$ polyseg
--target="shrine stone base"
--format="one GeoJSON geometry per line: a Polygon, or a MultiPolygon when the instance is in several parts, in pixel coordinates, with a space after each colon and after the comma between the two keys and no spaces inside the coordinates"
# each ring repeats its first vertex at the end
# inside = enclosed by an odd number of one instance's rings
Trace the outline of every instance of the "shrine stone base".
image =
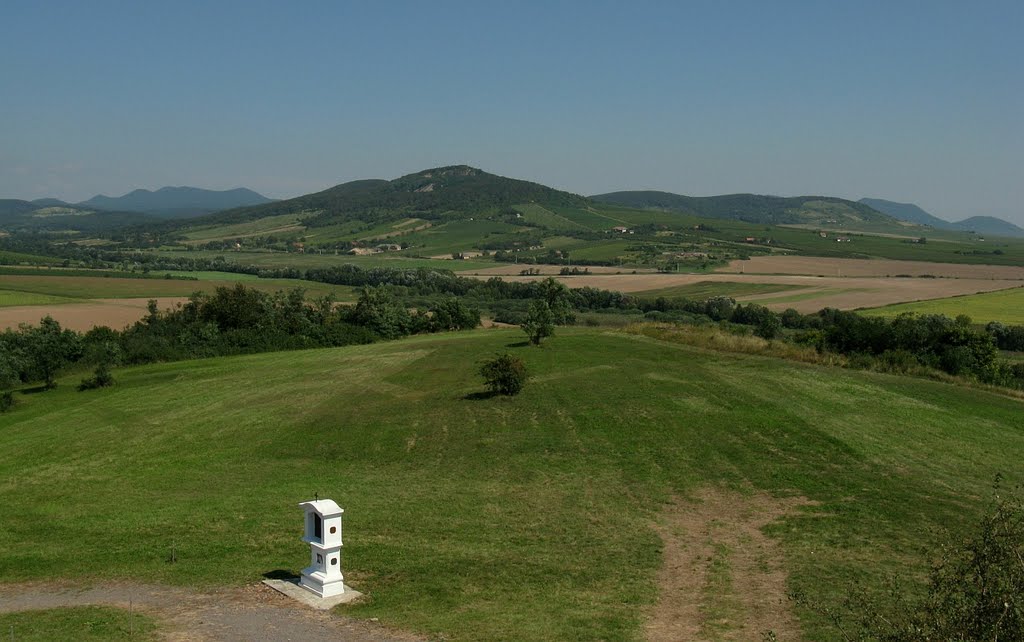
{"type": "Polygon", "coordinates": [[[300,585],[298,578],[293,580],[271,579],[262,580],[264,584],[285,595],[305,605],[318,610],[328,610],[338,605],[351,602],[361,597],[362,593],[354,590],[346,585],[342,594],[324,598],[320,597],[310,590],[300,585]]]}

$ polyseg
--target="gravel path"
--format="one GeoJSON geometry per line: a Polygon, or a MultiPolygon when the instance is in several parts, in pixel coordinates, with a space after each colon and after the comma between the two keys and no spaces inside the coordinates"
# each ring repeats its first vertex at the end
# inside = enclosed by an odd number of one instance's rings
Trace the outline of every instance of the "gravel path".
{"type": "Polygon", "coordinates": [[[398,631],[393,631],[374,623],[336,616],[305,607],[263,585],[207,592],[165,586],[123,583],[84,587],[33,583],[0,586],[0,613],[86,605],[104,605],[134,609],[157,619],[159,632],[164,639],[178,641],[237,641],[336,640],[344,642],[407,642],[423,639],[398,631]]]}

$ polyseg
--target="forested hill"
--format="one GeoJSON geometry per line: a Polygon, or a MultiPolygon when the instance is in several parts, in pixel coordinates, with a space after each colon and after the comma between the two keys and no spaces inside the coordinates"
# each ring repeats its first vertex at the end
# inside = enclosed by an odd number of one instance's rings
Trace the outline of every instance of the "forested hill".
{"type": "Polygon", "coordinates": [[[366,222],[383,222],[408,217],[436,220],[467,218],[498,212],[513,205],[535,203],[547,206],[577,207],[586,205],[586,198],[557,190],[536,183],[497,176],[469,166],[461,165],[429,169],[392,180],[361,180],[342,184],[320,192],[258,206],[237,208],[191,221],[198,224],[234,223],[287,214],[303,215],[304,223],[310,227],[320,227],[357,219],[366,222]]]}
{"type": "Polygon", "coordinates": [[[748,194],[738,194],[704,197],[694,197],[659,191],[621,191],[591,196],[592,200],[627,207],[671,211],[711,218],[731,219],[760,224],[811,224],[852,226],[858,224],[898,224],[893,218],[864,204],[834,197],[816,196],[783,197],[748,194]]]}

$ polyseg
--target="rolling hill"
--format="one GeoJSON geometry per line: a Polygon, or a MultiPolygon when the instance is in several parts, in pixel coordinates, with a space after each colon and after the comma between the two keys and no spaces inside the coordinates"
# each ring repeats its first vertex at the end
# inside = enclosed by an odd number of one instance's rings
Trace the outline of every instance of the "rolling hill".
{"type": "Polygon", "coordinates": [[[808,224],[826,226],[841,226],[852,229],[857,229],[866,225],[896,224],[892,217],[877,211],[864,204],[833,197],[817,196],[783,197],[748,194],[738,194],[704,197],[694,197],[659,191],[620,191],[590,196],[595,201],[634,208],[680,212],[700,217],[737,220],[757,224],[808,224]]]}
{"type": "Polygon", "coordinates": [[[987,216],[976,216],[955,222],[950,222],[935,216],[912,203],[901,203],[882,199],[862,198],[859,202],[900,220],[926,225],[939,229],[973,232],[984,235],[1019,237],[1024,237],[1024,229],[1014,224],[999,218],[987,216]]]}
{"type": "MultiPolygon", "coordinates": [[[[519,330],[478,330],[346,348],[283,352],[116,369],[113,388],[82,393],[74,389],[81,374],[66,376],[54,392],[20,395],[13,411],[0,415],[0,503],[7,507],[0,546],[0,581],[148,582],[186,586],[249,586],[271,573],[295,572],[309,560],[296,504],[318,492],[346,508],[345,573],[349,584],[373,597],[345,612],[450,640],[642,639],[646,617],[658,597],[663,545],[657,528],[673,505],[694,505],[703,488],[725,488],[746,496],[804,497],[811,503],[763,530],[786,554],[769,572],[781,574],[788,587],[831,607],[854,589],[885,598],[897,568],[907,582],[916,582],[928,569],[920,548],[941,541],[940,528],[961,529],[982,511],[995,472],[1005,472],[1007,487],[1019,481],[1024,446],[1019,400],[933,381],[709,351],[602,329],[563,329],[541,349],[521,347],[519,330]],[[476,364],[483,357],[510,350],[525,360],[533,379],[517,398],[483,398],[476,364]],[[75,541],[74,564],[67,563],[67,541],[75,541]],[[167,563],[173,545],[178,562],[167,563]]],[[[721,639],[747,639],[734,628],[743,616],[742,549],[717,548],[708,568],[681,569],[695,578],[695,597],[713,614],[721,639]]],[[[805,640],[841,640],[826,618],[774,594],[764,597],[782,609],[797,608],[805,640]]],[[[725,516],[738,506],[711,503],[711,514],[725,516]]]]}
{"type": "Polygon", "coordinates": [[[185,218],[205,215],[217,211],[238,207],[269,203],[274,201],[246,188],[241,188],[219,191],[184,186],[182,187],[164,187],[154,191],[138,189],[119,197],[111,197],[99,195],[77,204],[79,208],[120,211],[135,211],[165,218],[185,218]]]}
{"type": "Polygon", "coordinates": [[[307,226],[322,227],[355,220],[378,223],[412,217],[434,221],[464,219],[494,213],[517,204],[535,203],[557,206],[585,206],[586,202],[582,197],[529,182],[494,175],[472,167],[462,165],[429,169],[392,180],[362,180],[345,183],[320,192],[258,206],[233,209],[199,220],[194,223],[233,223],[273,216],[304,214],[307,226]]]}

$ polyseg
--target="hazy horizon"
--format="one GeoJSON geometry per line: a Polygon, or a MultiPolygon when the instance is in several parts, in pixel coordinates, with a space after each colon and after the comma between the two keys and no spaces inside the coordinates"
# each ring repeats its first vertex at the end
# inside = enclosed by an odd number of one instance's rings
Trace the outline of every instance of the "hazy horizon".
{"type": "Polygon", "coordinates": [[[867,197],[912,203],[948,221],[986,214],[1024,225],[1024,88],[1018,74],[1024,48],[1017,36],[1024,23],[1024,7],[1012,2],[930,3],[923,11],[870,1],[843,7],[806,2],[697,4],[522,3],[502,7],[465,2],[399,3],[346,7],[327,2],[304,5],[176,3],[171,6],[10,2],[0,8],[12,54],[0,63],[0,80],[8,89],[0,122],[0,198],[55,198],[73,202],[170,185],[222,190],[245,186],[271,198],[289,198],[360,178],[392,178],[435,166],[461,164],[586,195],[629,189],[653,189],[697,196],[738,193],[867,197]]]}

